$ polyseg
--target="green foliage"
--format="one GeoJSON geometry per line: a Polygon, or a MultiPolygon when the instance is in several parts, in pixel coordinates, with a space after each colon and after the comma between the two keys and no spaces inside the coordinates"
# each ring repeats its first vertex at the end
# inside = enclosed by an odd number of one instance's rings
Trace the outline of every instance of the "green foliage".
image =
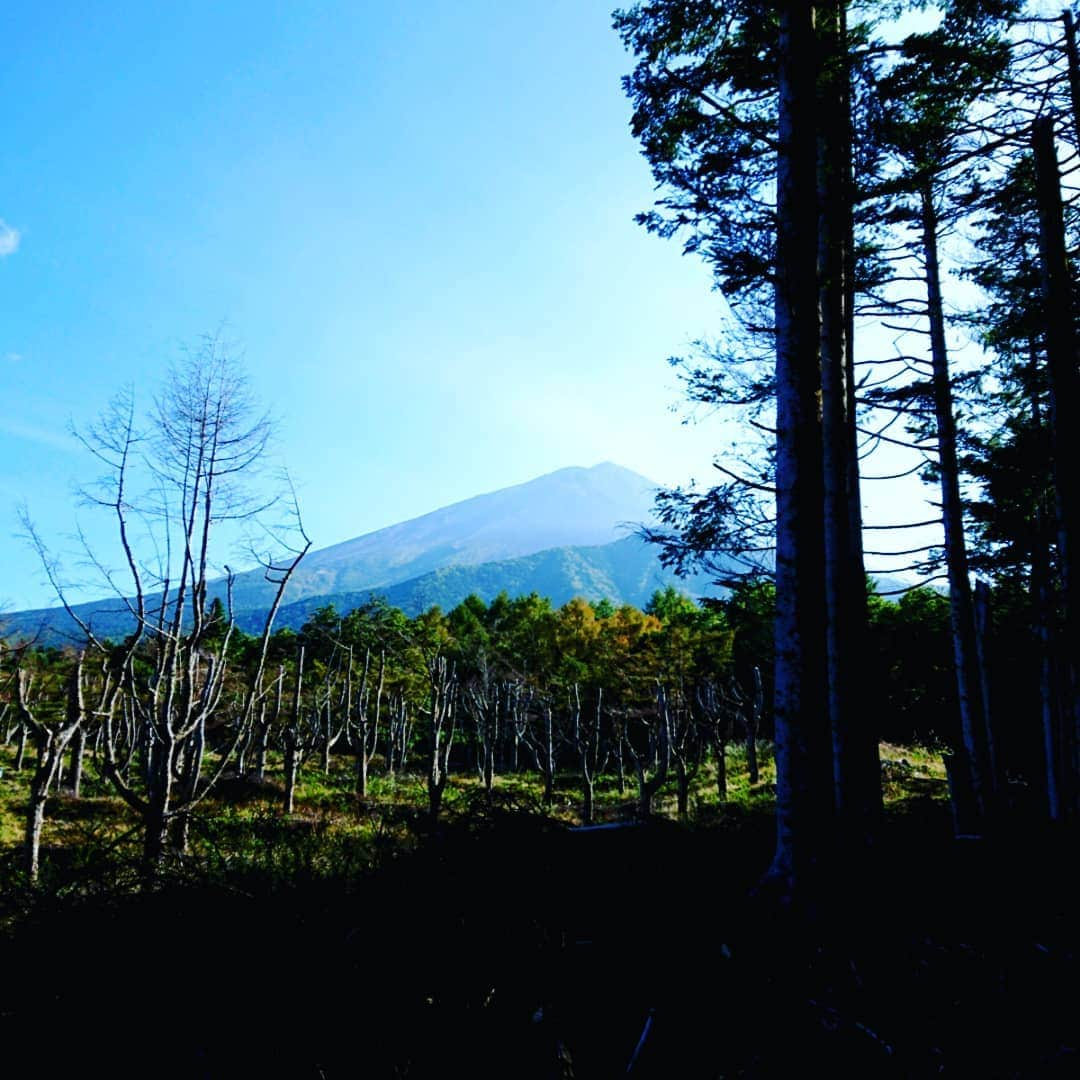
{"type": "Polygon", "coordinates": [[[656,616],[662,622],[666,624],[683,616],[695,616],[699,610],[698,606],[692,598],[681,592],[673,586],[669,585],[654,592],[644,610],[648,614],[656,616]]]}
{"type": "Polygon", "coordinates": [[[610,618],[616,610],[614,604],[606,598],[604,598],[593,604],[594,615],[599,620],[610,618]]]}

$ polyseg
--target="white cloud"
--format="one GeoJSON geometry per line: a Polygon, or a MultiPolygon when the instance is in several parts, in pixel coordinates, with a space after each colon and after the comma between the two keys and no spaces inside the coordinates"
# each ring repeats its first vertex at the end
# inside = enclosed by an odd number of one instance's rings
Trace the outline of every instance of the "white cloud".
{"type": "Polygon", "coordinates": [[[16,363],[24,359],[23,355],[17,352],[9,352],[5,354],[5,359],[7,362],[16,363]]]}
{"type": "Polygon", "coordinates": [[[18,250],[21,237],[20,231],[9,225],[2,219],[0,219],[0,257],[5,257],[14,253],[18,250]]]}
{"type": "Polygon", "coordinates": [[[0,423],[0,434],[35,443],[47,447],[64,450],[70,452],[76,449],[75,440],[68,434],[31,424],[26,424],[8,419],[2,419],[0,423]]]}

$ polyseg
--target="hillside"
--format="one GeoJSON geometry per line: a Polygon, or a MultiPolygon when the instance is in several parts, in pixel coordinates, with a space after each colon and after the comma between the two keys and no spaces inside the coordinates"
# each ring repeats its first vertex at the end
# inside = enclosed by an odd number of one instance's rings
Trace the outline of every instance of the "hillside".
{"type": "MultiPolygon", "coordinates": [[[[379,590],[449,567],[473,567],[557,548],[605,545],[621,538],[635,525],[651,518],[653,493],[657,485],[638,474],[609,462],[589,468],[564,468],[525,483],[483,494],[436,510],[432,512],[310,553],[304,560],[290,585],[288,601],[349,592],[379,590]]],[[[266,606],[268,590],[259,571],[239,575],[233,589],[238,612],[266,606]]]]}
{"type": "MultiPolygon", "coordinates": [[[[635,525],[650,519],[655,485],[640,475],[608,462],[589,468],[565,468],[524,483],[472,498],[308,554],[290,584],[278,625],[302,625],[310,611],[331,601],[345,611],[378,592],[411,614],[437,603],[448,609],[474,591],[487,599],[505,591],[513,595],[535,591],[560,603],[576,594],[642,605],[656,588],[677,580],[660,566],[655,551],[631,534],[635,525]]],[[[78,632],[65,612],[57,608],[15,612],[4,617],[8,636],[40,636],[43,642],[60,643],[78,632]]],[[[260,628],[272,593],[259,570],[238,574],[233,593],[238,623],[248,631],[260,628]]],[[[100,636],[118,638],[131,631],[131,620],[121,599],[78,604],[74,609],[100,636]]],[[[224,595],[221,584],[210,595],[224,595]]]]}
{"type": "MultiPolygon", "coordinates": [[[[566,547],[551,549],[515,559],[497,561],[473,566],[448,566],[387,588],[338,592],[303,598],[281,607],[276,625],[299,628],[317,608],[332,604],[343,613],[366,602],[373,593],[383,596],[389,603],[411,616],[436,605],[448,611],[474,592],[487,602],[504,591],[513,596],[535,593],[548,598],[557,606],[578,595],[594,601],[606,598],[616,604],[630,603],[643,608],[655,591],[670,584],[694,596],[715,594],[715,589],[707,577],[682,580],[660,565],[655,549],[633,536],[609,544],[589,547],[566,547]]],[[[254,614],[240,616],[239,625],[250,633],[260,626],[254,614]]]]}

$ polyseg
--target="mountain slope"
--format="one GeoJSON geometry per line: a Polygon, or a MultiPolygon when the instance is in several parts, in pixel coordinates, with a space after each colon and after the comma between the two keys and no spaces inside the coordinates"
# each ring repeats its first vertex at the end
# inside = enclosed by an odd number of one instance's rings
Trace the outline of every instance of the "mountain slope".
{"type": "MultiPolygon", "coordinates": [[[[651,518],[654,482],[610,462],[588,468],[568,467],[533,480],[459,502],[413,519],[308,554],[289,586],[289,600],[334,593],[385,588],[446,567],[479,565],[561,547],[605,545],[626,535],[628,528],[651,518]]],[[[266,605],[268,589],[259,571],[238,575],[234,588],[234,602],[240,611],[266,605]]]]}
{"type": "MultiPolygon", "coordinates": [[[[608,462],[589,468],[565,468],[525,483],[468,499],[413,519],[313,552],[304,559],[290,583],[286,598],[290,605],[308,598],[355,594],[364,599],[373,590],[382,591],[441,571],[507,561],[555,549],[603,546],[624,537],[634,525],[651,518],[654,484],[640,475],[608,462]]],[[[33,637],[44,627],[49,642],[78,637],[77,629],[63,609],[40,609],[5,615],[1,632],[14,637],[33,637]]],[[[272,600],[273,590],[259,570],[238,574],[233,589],[234,609],[242,626],[255,627],[272,600]]],[[[131,630],[131,621],[121,598],[77,605],[73,608],[101,636],[120,638],[131,630]]],[[[580,569],[568,572],[572,580],[593,581],[609,572],[592,567],[588,558],[580,569]]],[[[410,586],[402,595],[412,595],[413,589],[427,589],[439,597],[456,591],[453,574],[443,585],[410,586]]],[[[549,571],[529,580],[549,580],[562,596],[561,578],[549,571]]],[[[225,597],[224,582],[211,583],[209,595],[225,597]]],[[[507,571],[513,580],[525,572],[507,571]]]]}
{"type": "MultiPolygon", "coordinates": [[[[655,591],[670,584],[694,596],[718,594],[706,576],[682,580],[660,565],[656,549],[633,536],[605,545],[555,548],[514,559],[469,566],[446,567],[382,589],[339,592],[304,598],[281,607],[276,625],[299,628],[316,609],[331,603],[343,613],[363,604],[374,593],[381,595],[392,605],[412,616],[436,604],[448,611],[474,592],[487,602],[503,591],[514,597],[534,592],[550,599],[556,607],[577,595],[594,601],[606,598],[616,604],[628,603],[643,607],[655,591]]],[[[256,622],[240,619],[245,629],[255,630],[256,622]]]]}

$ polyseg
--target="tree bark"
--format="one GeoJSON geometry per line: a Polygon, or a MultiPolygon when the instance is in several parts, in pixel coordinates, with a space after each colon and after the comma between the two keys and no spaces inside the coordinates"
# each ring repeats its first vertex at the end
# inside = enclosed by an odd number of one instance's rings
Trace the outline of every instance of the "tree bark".
{"type": "Polygon", "coordinates": [[[764,705],[764,694],[763,681],[759,667],[755,666],[753,670],[754,687],[749,711],[743,714],[747,717],[746,732],[746,752],[749,784],[754,785],[760,783],[760,774],[757,753],[757,741],[764,705]]]}
{"type": "Polygon", "coordinates": [[[959,766],[968,772],[966,783],[956,785],[958,798],[965,789],[970,791],[971,806],[957,805],[956,816],[964,833],[981,831],[994,796],[986,740],[985,708],[978,666],[973,605],[962,516],[955,419],[947,350],[937,242],[937,215],[929,179],[921,190],[921,211],[938,455],[952,635],[960,717],[960,745],[955,748],[959,766]]]}
{"type": "Polygon", "coordinates": [[[786,892],[799,892],[815,872],[830,825],[832,796],[832,755],[826,694],[824,509],[817,271],[816,128],[815,84],[813,10],[809,4],[780,5],[776,279],[775,298],[777,426],[776,447],[776,539],[775,706],[777,775],[776,848],[768,877],[786,892]]]}
{"type": "Polygon", "coordinates": [[[1057,542],[1063,616],[1063,642],[1059,653],[1065,704],[1060,743],[1061,768],[1059,794],[1066,817],[1074,817],[1080,810],[1080,781],[1077,755],[1080,742],[1080,595],[1080,392],[1071,279],[1069,273],[1058,165],[1054,144],[1052,119],[1043,117],[1034,124],[1033,135],[1040,228],[1039,242],[1046,323],[1045,341],[1050,385],[1050,424],[1057,523],[1057,542]]]}
{"type": "Polygon", "coordinates": [[[286,814],[293,814],[295,804],[295,792],[302,756],[302,736],[301,732],[302,712],[302,695],[305,649],[301,646],[298,653],[296,679],[295,683],[291,716],[283,734],[284,754],[284,784],[283,809],[286,814]]]}
{"type": "Polygon", "coordinates": [[[1073,15],[1070,9],[1065,9],[1062,14],[1065,33],[1066,54],[1072,118],[1075,138],[1080,142],[1080,49],[1078,49],[1076,27],[1073,15]]]}
{"type": "Polygon", "coordinates": [[[680,820],[685,821],[689,816],[689,773],[686,763],[679,755],[675,759],[677,802],[677,814],[680,820]]]}
{"type": "MultiPolygon", "coordinates": [[[[1061,771],[1061,717],[1057,688],[1057,667],[1055,663],[1052,625],[1054,605],[1051,577],[1048,527],[1049,517],[1041,495],[1035,504],[1034,523],[1034,542],[1031,557],[1030,590],[1035,602],[1035,631],[1039,646],[1039,703],[1045,768],[1044,777],[1047,816],[1052,821],[1061,821],[1062,809],[1059,793],[1059,779],[1061,771]]],[[[1036,344],[1032,340],[1030,365],[1032,377],[1031,403],[1032,419],[1036,432],[1043,433],[1044,428],[1036,381],[1037,361],[1036,344]]]]}
{"type": "Polygon", "coordinates": [[[871,844],[881,804],[879,749],[859,675],[866,669],[862,657],[867,625],[866,592],[856,434],[853,359],[852,258],[853,240],[851,164],[850,79],[847,57],[845,3],[830,0],[815,6],[815,25],[820,63],[817,82],[817,274],[820,345],[824,498],[824,538],[828,704],[832,742],[833,796],[841,840],[856,849],[871,844]]]}
{"type": "Polygon", "coordinates": [[[26,724],[20,725],[18,746],[16,756],[14,767],[16,772],[22,772],[25,765],[25,760],[28,732],[26,724]]]}
{"type": "Polygon", "coordinates": [[[71,785],[72,793],[75,798],[81,797],[81,788],[86,740],[86,734],[84,728],[81,724],[73,737],[71,756],[71,785]]]}
{"type": "Polygon", "coordinates": [[[22,668],[17,673],[17,695],[18,707],[24,722],[24,729],[33,729],[38,749],[37,763],[31,782],[28,803],[25,834],[25,867],[30,884],[36,884],[39,876],[40,847],[45,818],[46,805],[51,786],[57,775],[70,739],[83,725],[85,714],[83,695],[83,655],[80,653],[69,678],[64,719],[59,723],[38,721],[31,708],[30,692],[34,677],[22,668]]]}

